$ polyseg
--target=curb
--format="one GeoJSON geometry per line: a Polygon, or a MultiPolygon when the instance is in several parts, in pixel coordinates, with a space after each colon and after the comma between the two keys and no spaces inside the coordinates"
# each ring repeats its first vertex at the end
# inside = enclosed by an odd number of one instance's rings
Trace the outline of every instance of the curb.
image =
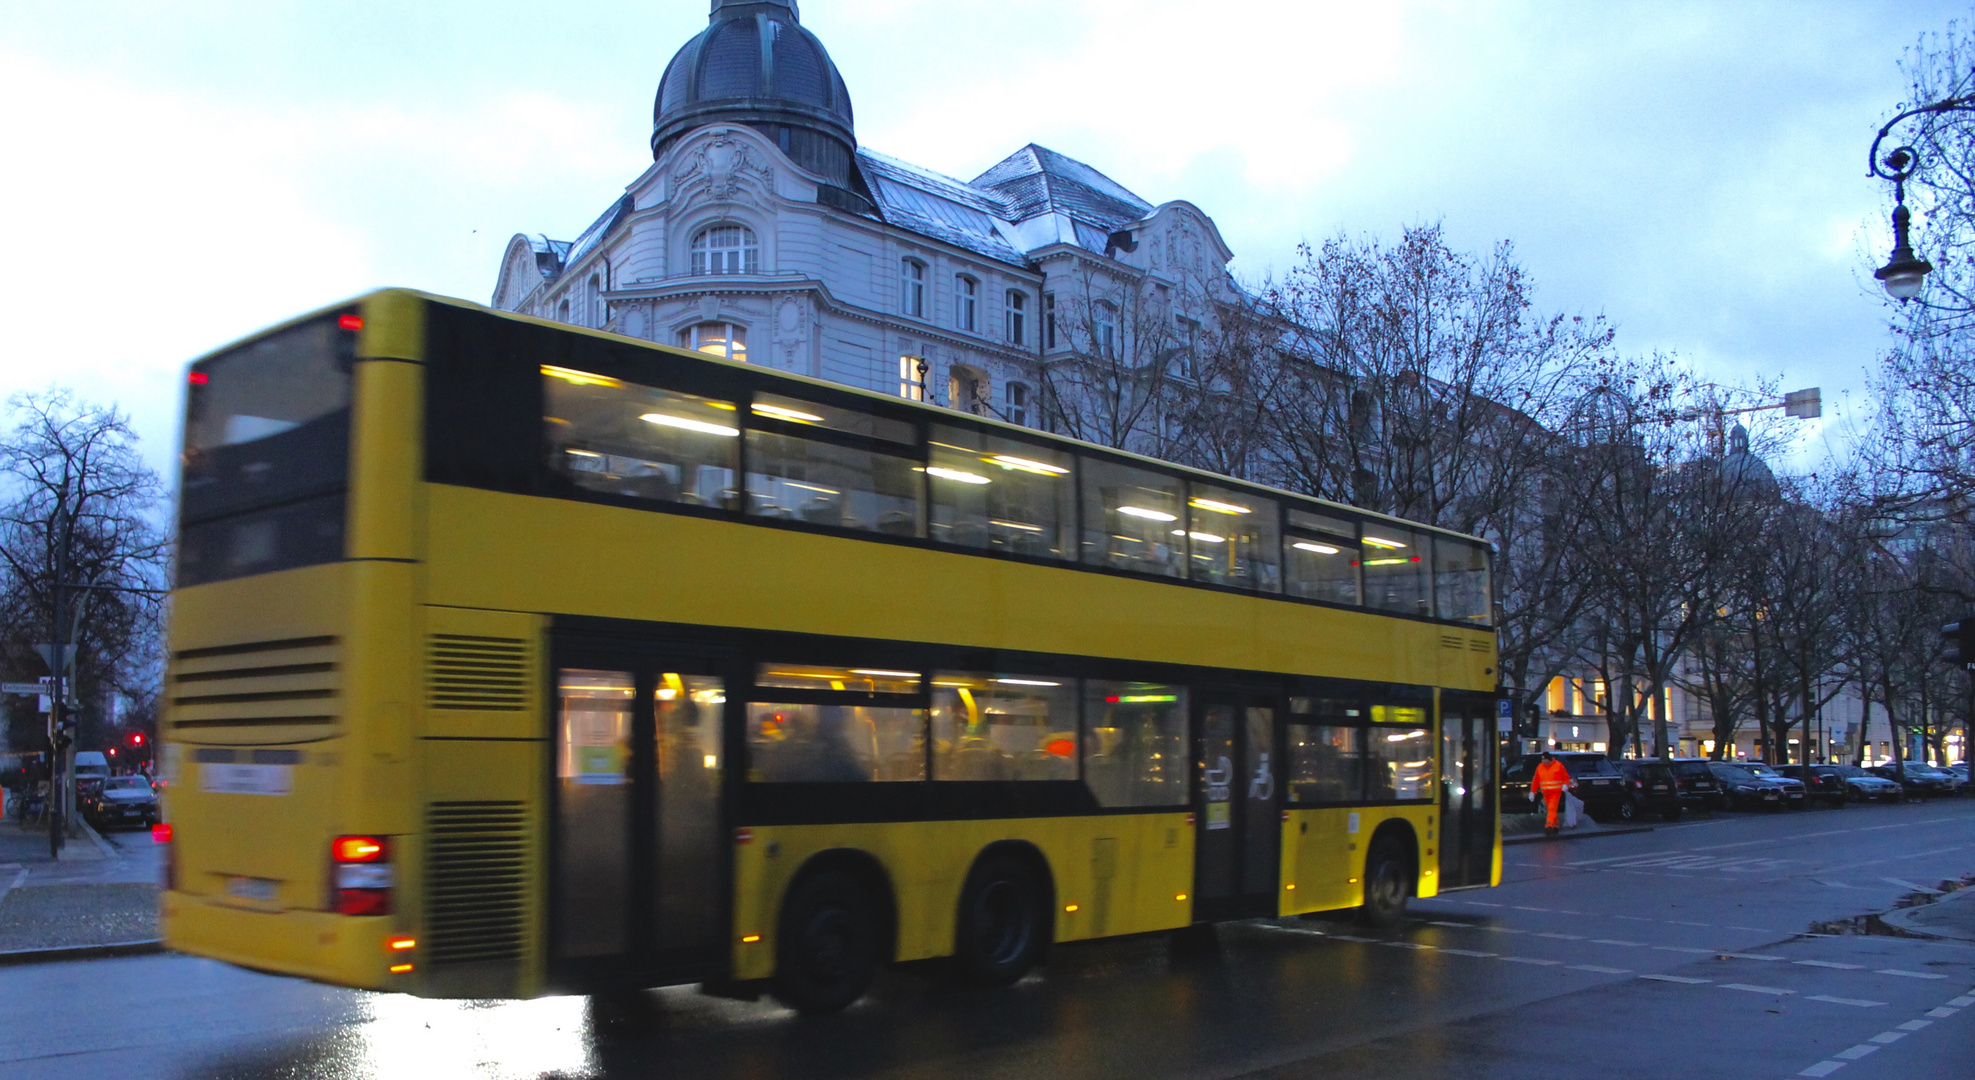
{"type": "Polygon", "coordinates": [[[1603,828],[1594,832],[1570,833],[1561,833],[1554,837],[1539,834],[1509,838],[1504,838],[1501,842],[1503,846],[1536,843],[1583,840],[1595,838],[1649,833],[1655,830],[1653,825],[1621,828],[1603,828]]]}
{"type": "Polygon", "coordinates": [[[68,961],[161,953],[166,950],[162,939],[149,939],[140,941],[80,946],[0,951],[0,966],[36,963],[68,961]]]}
{"type": "Polygon", "coordinates": [[[1880,914],[1881,921],[1907,933],[1940,940],[1975,941],[1975,931],[1965,930],[1959,928],[1923,927],[1912,925],[1910,920],[1918,914],[1943,904],[1975,900],[1975,886],[1966,886],[1931,903],[1893,910],[1880,914]]]}

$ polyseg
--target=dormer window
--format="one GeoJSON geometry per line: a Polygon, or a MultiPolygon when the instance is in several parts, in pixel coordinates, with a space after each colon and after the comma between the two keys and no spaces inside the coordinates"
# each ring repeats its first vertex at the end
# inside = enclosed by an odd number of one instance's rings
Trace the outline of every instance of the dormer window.
{"type": "Polygon", "coordinates": [[[694,236],[691,247],[691,273],[696,276],[724,274],[754,274],[760,272],[758,242],[752,230],[741,225],[721,225],[703,229],[694,236]]]}
{"type": "Polygon", "coordinates": [[[921,318],[925,318],[925,284],[926,268],[924,264],[915,259],[908,258],[901,261],[901,308],[904,314],[921,318]]]}
{"type": "Polygon", "coordinates": [[[955,325],[957,329],[972,332],[977,331],[978,284],[973,278],[959,274],[955,279],[954,289],[955,305],[955,325]]]}

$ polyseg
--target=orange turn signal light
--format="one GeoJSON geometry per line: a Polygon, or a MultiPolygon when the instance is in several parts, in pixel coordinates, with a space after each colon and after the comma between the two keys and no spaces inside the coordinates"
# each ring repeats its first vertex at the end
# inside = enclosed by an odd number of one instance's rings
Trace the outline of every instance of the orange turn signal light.
{"type": "Polygon", "coordinates": [[[393,951],[403,951],[415,948],[417,943],[414,937],[394,937],[387,940],[387,947],[393,951]]]}

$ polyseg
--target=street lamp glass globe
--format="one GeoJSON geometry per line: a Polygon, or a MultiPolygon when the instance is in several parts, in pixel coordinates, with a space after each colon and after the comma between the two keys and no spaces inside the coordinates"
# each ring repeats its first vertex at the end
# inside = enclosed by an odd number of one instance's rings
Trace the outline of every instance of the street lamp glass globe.
{"type": "Polygon", "coordinates": [[[1884,273],[1881,278],[1882,284],[1887,294],[1896,300],[1907,301],[1918,295],[1922,288],[1926,272],[1920,264],[1907,264],[1897,268],[1889,267],[1890,272],[1884,273]]]}

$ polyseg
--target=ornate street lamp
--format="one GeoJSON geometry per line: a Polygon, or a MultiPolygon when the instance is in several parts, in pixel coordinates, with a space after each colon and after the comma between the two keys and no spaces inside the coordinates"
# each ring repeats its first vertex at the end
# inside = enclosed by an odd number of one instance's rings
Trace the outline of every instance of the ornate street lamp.
{"type": "Polygon", "coordinates": [[[1916,297],[1921,290],[1926,276],[1933,268],[1928,261],[1915,255],[1909,240],[1910,213],[1904,203],[1904,184],[1920,166],[1919,152],[1909,145],[1902,145],[1881,157],[1880,148],[1894,127],[1913,117],[1957,111],[1975,111],[1975,96],[1960,96],[1905,110],[1880,128],[1867,156],[1870,174],[1895,183],[1895,208],[1892,215],[1895,243],[1889,262],[1873,274],[1890,296],[1904,303],[1916,297]]]}

